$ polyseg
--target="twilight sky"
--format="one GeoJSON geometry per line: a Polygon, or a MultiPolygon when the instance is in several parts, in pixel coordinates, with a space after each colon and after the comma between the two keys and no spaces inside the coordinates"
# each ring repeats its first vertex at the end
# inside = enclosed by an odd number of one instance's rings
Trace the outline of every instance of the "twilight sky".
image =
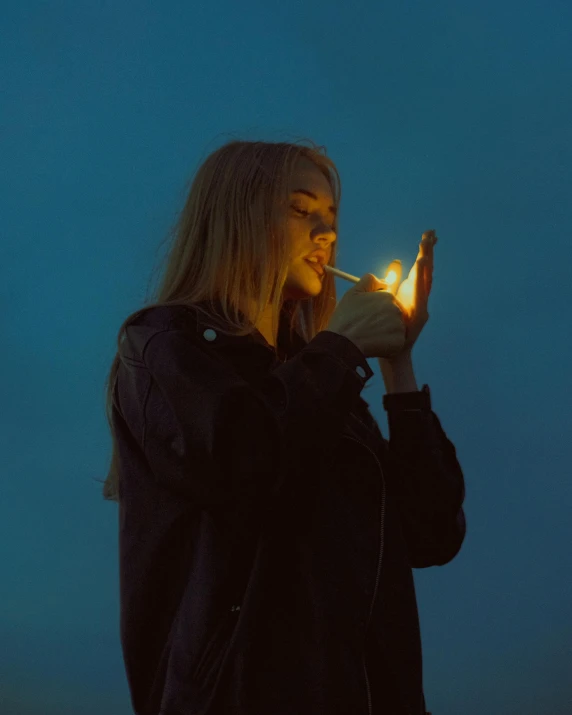
{"type": "MultiPolygon", "coordinates": [[[[0,713],[13,715],[128,715],[131,710],[119,641],[118,606],[117,505],[104,501],[94,477],[105,478],[111,443],[104,411],[104,387],[121,321],[142,305],[163,252],[160,245],[186,196],[186,186],[203,158],[231,137],[284,142],[300,135],[325,145],[342,178],[338,266],[349,273],[378,272],[395,257],[411,268],[423,230],[438,230],[430,320],[413,352],[418,383],[431,385],[434,409],[456,448],[465,475],[467,534],[461,553],[447,566],[414,571],[421,626],[427,707],[436,715],[569,715],[572,710],[571,446],[572,352],[569,221],[572,202],[572,95],[570,91],[572,4],[563,0],[388,2],[163,2],[34,2],[6,5],[0,29],[1,301],[1,441],[0,559],[4,572],[0,603],[0,713]]],[[[373,387],[362,393],[387,438],[378,363],[372,359],[373,387]]],[[[339,297],[351,285],[338,281],[339,297]]]]}

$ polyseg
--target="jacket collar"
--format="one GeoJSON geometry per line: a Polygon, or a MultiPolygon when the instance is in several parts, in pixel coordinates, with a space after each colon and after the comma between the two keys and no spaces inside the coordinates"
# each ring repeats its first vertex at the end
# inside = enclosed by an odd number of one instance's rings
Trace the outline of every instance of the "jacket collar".
{"type": "MultiPolygon", "coordinates": [[[[281,362],[293,356],[307,344],[301,335],[295,329],[290,336],[289,318],[283,309],[280,315],[276,348],[270,345],[256,327],[251,334],[246,336],[235,336],[219,334],[220,340],[226,344],[239,342],[259,344],[278,358],[281,362]]],[[[197,320],[197,330],[203,330],[210,328],[215,329],[220,325],[224,325],[224,317],[220,301],[214,301],[215,312],[212,313],[211,303],[205,300],[196,304],[213,314],[209,318],[199,311],[195,313],[197,320]]],[[[241,318],[247,318],[242,311],[238,311],[241,318]]]]}

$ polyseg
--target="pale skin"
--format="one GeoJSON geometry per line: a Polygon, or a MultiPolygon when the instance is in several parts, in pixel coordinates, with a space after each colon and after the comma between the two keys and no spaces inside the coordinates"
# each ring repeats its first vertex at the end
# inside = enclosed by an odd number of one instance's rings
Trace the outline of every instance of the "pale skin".
{"type": "MultiPolygon", "coordinates": [[[[314,250],[324,249],[329,263],[336,234],[333,229],[334,215],[330,209],[335,204],[329,183],[314,163],[304,157],[298,160],[290,188],[286,232],[291,248],[291,261],[282,293],[282,300],[302,300],[317,296],[321,292],[323,279],[304,259],[314,250]],[[304,194],[292,193],[299,188],[312,193],[316,196],[316,200],[304,194]]],[[[272,306],[268,306],[256,327],[272,347],[276,345],[276,337],[272,332],[272,306]]]]}
{"type": "MultiPolygon", "coordinates": [[[[334,216],[332,209],[334,201],[330,186],[326,178],[313,162],[305,158],[299,158],[290,188],[286,233],[291,245],[291,261],[281,299],[308,299],[321,293],[323,278],[306,262],[305,257],[314,250],[324,249],[329,264],[333,245],[337,237],[333,229],[334,216]],[[315,194],[316,199],[300,193],[294,193],[299,188],[315,194]]],[[[397,303],[402,307],[403,317],[407,328],[405,346],[399,354],[392,359],[378,358],[387,392],[409,392],[418,390],[411,361],[411,350],[428,319],[428,300],[432,285],[433,265],[433,249],[438,240],[433,229],[423,234],[416,261],[408,276],[408,281],[414,285],[414,298],[412,307],[405,309],[400,302],[400,290],[394,291],[397,303]]],[[[268,306],[256,327],[270,345],[276,346],[276,337],[272,332],[272,306],[268,306]]],[[[401,276],[398,270],[398,280],[395,285],[401,287],[401,276]]]]}

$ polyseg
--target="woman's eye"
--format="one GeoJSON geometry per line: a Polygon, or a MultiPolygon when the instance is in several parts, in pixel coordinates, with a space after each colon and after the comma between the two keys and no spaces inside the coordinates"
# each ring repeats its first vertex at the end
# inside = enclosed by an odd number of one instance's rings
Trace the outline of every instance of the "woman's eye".
{"type": "MultiPolygon", "coordinates": [[[[308,216],[310,212],[299,208],[295,206],[291,206],[291,208],[299,214],[303,216],[308,216]]],[[[330,227],[332,231],[335,231],[334,227],[332,226],[330,227]]]]}

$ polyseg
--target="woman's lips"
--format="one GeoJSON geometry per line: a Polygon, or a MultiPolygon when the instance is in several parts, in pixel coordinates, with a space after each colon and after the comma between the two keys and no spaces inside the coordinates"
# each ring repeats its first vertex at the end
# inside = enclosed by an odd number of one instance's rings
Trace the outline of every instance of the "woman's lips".
{"type": "Polygon", "coordinates": [[[321,264],[319,263],[312,262],[305,259],[308,264],[319,274],[317,275],[323,276],[325,272],[321,264]]]}

